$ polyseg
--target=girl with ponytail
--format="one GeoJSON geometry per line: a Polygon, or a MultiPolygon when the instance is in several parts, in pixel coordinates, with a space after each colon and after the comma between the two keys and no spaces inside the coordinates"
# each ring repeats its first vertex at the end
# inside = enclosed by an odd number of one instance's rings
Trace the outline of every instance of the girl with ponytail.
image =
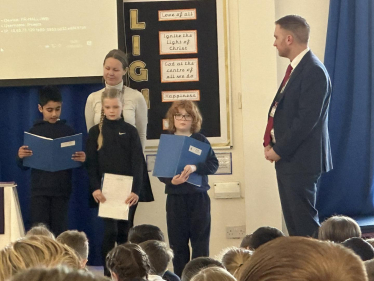
{"type": "MultiPolygon", "coordinates": [[[[132,176],[133,178],[132,192],[125,202],[130,206],[128,220],[120,220],[107,218],[103,218],[104,224],[104,236],[102,250],[103,263],[108,252],[114,247],[116,242],[118,245],[126,242],[128,231],[132,226],[138,201],[145,202],[154,201],[141,144],[137,130],[135,127],[125,122],[121,115],[124,103],[123,95],[123,91],[116,89],[104,89],[101,100],[102,106],[100,122],[89,130],[89,135],[87,143],[87,166],[90,182],[90,187],[92,195],[96,203],[103,203],[107,200],[101,191],[101,180],[104,173],[132,176]]],[[[105,275],[109,276],[110,272],[105,268],[105,275]]]]}

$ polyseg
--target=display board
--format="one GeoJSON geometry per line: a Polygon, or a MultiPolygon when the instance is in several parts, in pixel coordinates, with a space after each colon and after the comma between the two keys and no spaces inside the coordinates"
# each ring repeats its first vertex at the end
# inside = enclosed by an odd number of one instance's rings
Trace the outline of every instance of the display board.
{"type": "Polygon", "coordinates": [[[226,14],[226,3],[222,0],[208,0],[200,1],[196,0],[174,1],[150,1],[124,0],[124,7],[126,46],[131,62],[129,66],[130,86],[142,92],[148,104],[148,116],[147,149],[157,147],[160,135],[169,127],[164,117],[172,102],[178,100],[191,100],[197,103],[203,116],[202,134],[206,135],[214,146],[231,146],[230,125],[230,101],[228,67],[228,56],[226,14]]]}

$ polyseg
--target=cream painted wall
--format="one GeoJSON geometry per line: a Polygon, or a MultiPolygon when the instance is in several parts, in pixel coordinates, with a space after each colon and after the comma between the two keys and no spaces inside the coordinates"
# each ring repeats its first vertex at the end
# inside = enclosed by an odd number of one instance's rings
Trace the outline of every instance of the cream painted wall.
{"type": "MultiPolygon", "coordinates": [[[[306,17],[312,27],[311,46],[320,58],[323,54],[327,20],[328,0],[317,0],[313,1],[295,0],[228,0],[230,61],[233,145],[231,150],[216,150],[216,152],[232,152],[233,160],[233,174],[224,176],[209,176],[210,186],[217,182],[240,181],[242,188],[242,199],[215,199],[212,188],[209,193],[211,198],[212,213],[211,256],[215,256],[225,247],[238,245],[240,240],[226,239],[226,226],[233,226],[246,225],[248,234],[261,226],[270,225],[278,228],[282,228],[281,211],[275,175],[274,167],[264,159],[262,141],[268,108],[274,96],[278,86],[277,78],[279,69],[283,77],[284,62],[278,58],[273,43],[274,22],[278,17],[290,13],[298,13],[306,17]]],[[[136,224],[148,223],[157,225],[167,234],[166,222],[164,185],[151,175],[151,181],[156,202],[139,204],[135,220],[136,224]]]]}

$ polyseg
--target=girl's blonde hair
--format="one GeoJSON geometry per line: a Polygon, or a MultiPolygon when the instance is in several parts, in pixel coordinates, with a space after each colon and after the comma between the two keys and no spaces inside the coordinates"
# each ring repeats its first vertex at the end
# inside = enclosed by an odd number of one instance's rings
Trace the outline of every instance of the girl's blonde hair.
{"type": "Polygon", "coordinates": [[[196,275],[190,280],[193,281],[236,281],[236,278],[232,276],[229,272],[222,268],[218,267],[209,267],[204,269],[203,269],[196,275]]]}
{"type": "Polygon", "coordinates": [[[113,99],[118,98],[122,105],[124,104],[123,97],[123,89],[122,91],[117,89],[111,88],[109,89],[105,89],[102,94],[101,99],[102,107],[101,112],[101,116],[99,124],[99,135],[97,140],[97,144],[98,146],[97,150],[100,150],[103,145],[103,136],[102,131],[104,118],[105,118],[103,105],[104,101],[105,98],[113,99]]]}
{"type": "Polygon", "coordinates": [[[239,276],[240,268],[241,270],[243,264],[250,259],[253,253],[252,251],[243,248],[231,247],[224,250],[222,258],[222,264],[224,265],[228,272],[230,272],[233,276],[237,278],[239,276]]]}
{"type": "Polygon", "coordinates": [[[196,133],[200,131],[202,123],[203,120],[200,112],[197,106],[194,102],[186,100],[180,100],[182,101],[177,101],[173,102],[166,115],[169,125],[168,129],[171,133],[175,133],[176,132],[176,128],[174,122],[174,116],[179,112],[178,108],[184,108],[188,114],[190,114],[192,117],[191,133],[196,133]]]}
{"type": "Polygon", "coordinates": [[[80,269],[80,263],[78,258],[72,249],[46,236],[39,236],[31,236],[23,238],[11,244],[0,251],[0,280],[5,280],[20,271],[31,267],[40,266],[52,267],[62,264],[75,269],[80,269]]]}

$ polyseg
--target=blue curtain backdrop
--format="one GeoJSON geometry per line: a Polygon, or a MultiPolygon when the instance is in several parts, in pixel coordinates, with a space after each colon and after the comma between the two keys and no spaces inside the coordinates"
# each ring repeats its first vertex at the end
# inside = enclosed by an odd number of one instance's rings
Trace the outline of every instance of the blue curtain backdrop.
{"type": "MultiPolygon", "coordinates": [[[[16,181],[18,185],[18,193],[20,201],[22,213],[26,229],[30,228],[29,213],[30,171],[23,171],[16,165],[15,160],[19,147],[23,144],[23,132],[29,130],[32,126],[35,120],[42,118],[37,108],[39,87],[15,87],[13,88],[0,88],[0,110],[1,114],[0,123],[0,164],[1,176],[0,181],[16,181]]],[[[89,263],[92,265],[99,265],[102,263],[100,253],[103,230],[102,222],[97,216],[97,209],[89,209],[88,200],[89,193],[88,178],[86,171],[82,168],[74,169],[73,176],[73,191],[70,202],[69,215],[69,228],[84,231],[88,236],[90,243],[90,250],[89,263]]],[[[66,119],[68,124],[74,128],[77,133],[82,132],[85,140],[87,136],[84,113],[85,103],[88,95],[92,92],[104,87],[102,84],[92,84],[90,85],[67,85],[59,87],[63,97],[63,102],[61,119],[66,119]]]]}
{"type": "Polygon", "coordinates": [[[325,57],[325,64],[331,77],[333,89],[330,107],[329,124],[334,170],[322,176],[317,203],[320,213],[320,217],[324,218],[333,214],[343,214],[351,216],[368,215],[374,215],[373,196],[374,133],[374,79],[373,75],[374,27],[373,21],[374,13],[374,5],[372,0],[331,0],[330,7],[325,57]]]}

